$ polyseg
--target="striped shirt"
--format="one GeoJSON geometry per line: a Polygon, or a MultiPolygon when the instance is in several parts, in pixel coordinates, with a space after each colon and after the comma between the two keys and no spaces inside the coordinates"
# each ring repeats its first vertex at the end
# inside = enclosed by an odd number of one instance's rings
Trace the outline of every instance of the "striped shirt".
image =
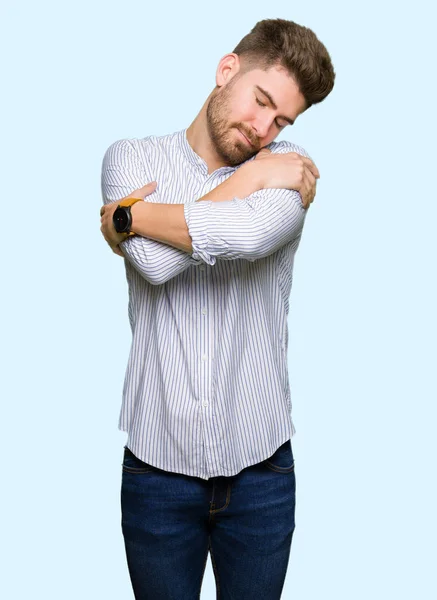
{"type": "MultiPolygon", "coordinates": [[[[287,362],[289,297],[291,289],[294,257],[299,244],[307,211],[303,207],[300,194],[294,190],[262,189],[245,198],[233,198],[223,202],[196,201],[229,177],[240,167],[222,167],[209,174],[207,164],[189,145],[185,129],[169,135],[117,140],[107,149],[102,162],[102,196],[105,204],[117,201],[151,181],[157,181],[156,190],[144,199],[148,202],[184,204],[184,214],[193,247],[192,254],[143,236],[133,236],[119,244],[124,255],[129,296],[128,313],[132,334],[132,342],[126,370],[118,428],[128,433],[126,446],[142,461],[164,470],[207,479],[218,476],[231,476],[269,457],[294,434],[287,362]]],[[[296,152],[308,156],[304,149],[281,140],[267,146],[274,152],[296,152]]]]}

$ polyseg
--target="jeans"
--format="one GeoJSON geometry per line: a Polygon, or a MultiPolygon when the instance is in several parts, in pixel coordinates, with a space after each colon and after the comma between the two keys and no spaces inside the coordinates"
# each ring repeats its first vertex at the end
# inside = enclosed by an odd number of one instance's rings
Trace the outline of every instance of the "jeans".
{"type": "Polygon", "coordinates": [[[217,590],[217,600],[280,600],[288,565],[292,538],[295,527],[295,504],[296,482],[291,440],[287,440],[269,459],[244,469],[234,476],[218,476],[206,480],[199,478],[165,471],[141,461],[125,445],[122,469],[121,497],[122,527],[129,573],[136,600],[199,600],[202,582],[209,551],[217,590]]]}

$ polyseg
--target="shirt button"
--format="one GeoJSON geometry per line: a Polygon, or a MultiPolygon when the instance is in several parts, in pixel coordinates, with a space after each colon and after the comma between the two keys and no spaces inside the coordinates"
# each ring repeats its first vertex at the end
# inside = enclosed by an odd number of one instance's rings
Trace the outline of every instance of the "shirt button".
{"type": "Polygon", "coordinates": [[[205,353],[202,357],[202,360],[205,361],[206,361],[208,357],[207,356],[205,353]]]}
{"type": "Polygon", "coordinates": [[[205,308],[203,308],[202,311],[203,314],[207,314],[207,309],[205,308]]]}
{"type": "Polygon", "coordinates": [[[205,267],[202,265],[199,267],[200,271],[205,271],[205,267]]]}
{"type": "Polygon", "coordinates": [[[206,407],[208,406],[208,401],[203,401],[203,406],[206,407]]]}

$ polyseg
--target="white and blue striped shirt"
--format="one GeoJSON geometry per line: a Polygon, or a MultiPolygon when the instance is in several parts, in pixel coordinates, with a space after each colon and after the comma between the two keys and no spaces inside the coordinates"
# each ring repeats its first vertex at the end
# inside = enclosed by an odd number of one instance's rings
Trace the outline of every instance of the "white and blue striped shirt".
{"type": "MultiPolygon", "coordinates": [[[[128,433],[127,446],[140,460],[164,470],[207,479],[218,476],[230,476],[269,457],[294,434],[287,363],[288,331],[287,319],[295,253],[299,244],[306,215],[299,192],[282,189],[263,189],[243,199],[237,198],[222,202],[196,201],[233,174],[238,167],[222,167],[209,174],[207,164],[190,146],[184,130],[169,135],[117,140],[106,150],[102,166],[102,196],[105,204],[119,200],[151,181],[157,181],[156,190],[144,199],[148,202],[184,204],[184,213],[193,248],[192,255],[169,245],[140,236],[131,237],[119,245],[124,255],[129,294],[128,313],[133,337],[124,383],[119,429],[128,433]]],[[[282,140],[268,145],[272,152],[296,152],[308,156],[304,149],[282,140]]]]}

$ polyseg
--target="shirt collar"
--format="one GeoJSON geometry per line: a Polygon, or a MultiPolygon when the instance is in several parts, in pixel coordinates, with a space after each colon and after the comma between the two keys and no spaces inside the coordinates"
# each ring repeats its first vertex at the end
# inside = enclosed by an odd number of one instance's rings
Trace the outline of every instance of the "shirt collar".
{"type": "MultiPolygon", "coordinates": [[[[187,127],[181,131],[179,133],[180,144],[183,152],[189,162],[202,171],[203,171],[206,176],[208,173],[208,167],[206,161],[197,154],[193,149],[188,141],[187,136],[187,127]]],[[[219,172],[223,173],[229,171],[233,171],[239,168],[242,165],[238,165],[235,167],[227,166],[221,167],[214,172],[219,172]]]]}
{"type": "Polygon", "coordinates": [[[204,159],[201,158],[193,149],[188,141],[187,136],[187,128],[186,128],[179,132],[179,137],[180,145],[185,156],[190,163],[206,172],[207,172],[207,165],[204,159]]]}

